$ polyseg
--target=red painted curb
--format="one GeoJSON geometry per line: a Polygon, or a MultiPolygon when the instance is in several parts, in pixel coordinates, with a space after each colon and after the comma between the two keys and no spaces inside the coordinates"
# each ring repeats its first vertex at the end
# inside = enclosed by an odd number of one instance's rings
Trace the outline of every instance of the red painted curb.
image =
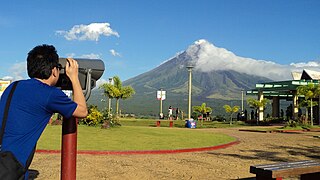
{"type": "MultiPolygon", "coordinates": [[[[204,151],[215,150],[229,147],[230,146],[237,144],[241,143],[239,142],[241,141],[237,140],[236,141],[225,144],[210,147],[194,148],[183,149],[171,150],[151,150],[131,151],[103,151],[83,150],[78,150],[77,153],[78,154],[101,155],[122,155],[141,154],[163,154],[180,153],[191,152],[204,151]]],[[[61,150],[36,150],[37,153],[47,153],[52,154],[61,153],[61,150]]]]}

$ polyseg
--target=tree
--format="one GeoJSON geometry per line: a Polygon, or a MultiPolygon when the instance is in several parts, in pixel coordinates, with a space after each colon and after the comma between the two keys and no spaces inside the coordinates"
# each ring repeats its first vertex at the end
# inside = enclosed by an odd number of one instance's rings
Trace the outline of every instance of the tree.
{"type": "Polygon", "coordinates": [[[299,102],[299,107],[304,107],[306,110],[305,114],[305,118],[302,118],[302,122],[303,124],[307,124],[307,122],[309,118],[308,116],[309,112],[309,108],[311,108],[311,105],[312,104],[312,106],[316,106],[319,104],[316,102],[310,103],[312,102],[310,101],[312,100],[307,100],[305,99],[299,102]]]}
{"type": "Polygon", "coordinates": [[[129,98],[135,93],[134,89],[130,86],[122,86],[122,83],[119,77],[118,76],[114,76],[113,79],[113,84],[109,83],[105,83],[100,86],[100,88],[104,90],[104,95],[107,96],[112,99],[115,98],[116,100],[116,115],[119,115],[119,100],[121,99],[125,99],[129,98]]]}
{"type": "Polygon", "coordinates": [[[263,99],[260,101],[253,98],[248,98],[247,100],[247,104],[251,107],[255,109],[257,112],[260,108],[264,109],[269,102],[269,100],[267,99],[263,99]]]}
{"type": "Polygon", "coordinates": [[[312,127],[313,125],[313,108],[314,104],[312,99],[318,97],[320,94],[320,86],[318,85],[313,84],[315,83],[311,83],[305,86],[301,86],[297,87],[297,93],[298,95],[302,95],[304,96],[306,101],[310,100],[310,121],[312,127]]]}
{"type": "Polygon", "coordinates": [[[119,100],[122,99],[126,99],[131,97],[135,93],[134,89],[130,86],[122,86],[122,83],[119,77],[118,76],[114,76],[113,79],[114,84],[113,85],[115,89],[114,90],[115,94],[114,98],[116,98],[116,114],[119,115],[119,100]]]}
{"type": "MultiPolygon", "coordinates": [[[[206,104],[207,103],[202,103],[202,105],[200,106],[195,106],[191,107],[193,108],[193,111],[197,112],[202,114],[202,116],[205,114],[210,113],[212,112],[212,108],[211,107],[207,107],[206,104]]],[[[202,121],[201,125],[203,123],[203,119],[202,117],[202,121]]]]}
{"type": "MultiPolygon", "coordinates": [[[[107,98],[112,99],[116,97],[119,93],[118,89],[113,86],[113,84],[109,83],[105,83],[103,84],[98,88],[103,89],[104,93],[103,91],[104,96],[109,97],[107,98]]],[[[108,113],[111,114],[110,110],[111,106],[110,108],[109,106],[108,113]]]]}
{"type": "Polygon", "coordinates": [[[240,107],[239,106],[235,106],[231,107],[230,105],[224,105],[223,108],[225,109],[226,113],[230,113],[230,126],[232,123],[232,118],[233,114],[239,111],[240,107]]]}
{"type": "Polygon", "coordinates": [[[101,123],[102,121],[103,123],[103,114],[99,111],[97,106],[93,105],[90,105],[88,108],[88,110],[89,112],[87,117],[81,120],[83,123],[89,126],[95,126],[101,123]]]}

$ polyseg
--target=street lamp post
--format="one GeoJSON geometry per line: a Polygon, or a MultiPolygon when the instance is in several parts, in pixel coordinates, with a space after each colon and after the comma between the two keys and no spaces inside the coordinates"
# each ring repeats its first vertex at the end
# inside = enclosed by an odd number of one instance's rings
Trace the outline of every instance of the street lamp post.
{"type": "Polygon", "coordinates": [[[242,104],[241,109],[243,113],[244,107],[244,93],[243,95],[244,91],[245,90],[241,90],[242,96],[242,104]]]}
{"type": "Polygon", "coordinates": [[[163,106],[162,102],[163,98],[162,100],[163,93],[162,95],[163,92],[161,88],[160,90],[160,114],[164,113],[163,112],[163,106]]]}
{"type": "Polygon", "coordinates": [[[191,97],[192,81],[192,70],[193,66],[189,65],[186,67],[189,73],[189,78],[188,93],[189,93],[188,98],[188,120],[192,119],[191,118],[191,97]]]}
{"type": "MultiPolygon", "coordinates": [[[[108,113],[109,117],[111,113],[111,99],[112,98],[108,97],[108,113]]],[[[109,79],[109,84],[112,84],[113,79],[111,76],[109,79]]]]}

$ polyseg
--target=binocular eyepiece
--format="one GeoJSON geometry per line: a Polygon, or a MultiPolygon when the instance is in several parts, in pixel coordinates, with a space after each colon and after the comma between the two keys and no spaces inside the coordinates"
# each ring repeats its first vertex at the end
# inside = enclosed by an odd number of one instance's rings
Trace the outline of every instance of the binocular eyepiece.
{"type": "MultiPolygon", "coordinates": [[[[102,75],[105,69],[104,62],[100,59],[90,59],[74,58],[78,63],[79,67],[79,71],[78,75],[82,90],[85,91],[85,95],[89,93],[89,97],[92,89],[96,86],[96,82],[102,75]]],[[[66,75],[65,70],[65,66],[67,62],[67,58],[59,58],[59,63],[62,67],[57,67],[60,69],[60,73],[58,83],[57,81],[56,87],[58,87],[62,89],[63,90],[72,90],[72,84],[68,76],[66,75]]]]}

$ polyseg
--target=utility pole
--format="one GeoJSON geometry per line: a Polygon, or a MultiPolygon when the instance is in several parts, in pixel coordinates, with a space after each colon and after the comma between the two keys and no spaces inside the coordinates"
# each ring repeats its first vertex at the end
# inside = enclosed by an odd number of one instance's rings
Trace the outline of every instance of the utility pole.
{"type": "MultiPolygon", "coordinates": [[[[110,118],[111,112],[111,99],[109,95],[108,100],[108,115],[110,118]]],[[[109,84],[112,84],[113,78],[111,77],[109,77],[109,84]]]]}
{"type": "Polygon", "coordinates": [[[242,94],[242,104],[241,109],[243,113],[244,107],[244,90],[241,90],[242,94]]]}
{"type": "Polygon", "coordinates": [[[192,119],[191,118],[191,97],[192,81],[192,70],[193,66],[191,65],[189,65],[186,67],[189,73],[189,80],[188,93],[189,91],[188,100],[188,120],[192,119]]]}
{"type": "Polygon", "coordinates": [[[162,98],[162,89],[160,89],[160,114],[164,113],[163,112],[162,98]]]}

